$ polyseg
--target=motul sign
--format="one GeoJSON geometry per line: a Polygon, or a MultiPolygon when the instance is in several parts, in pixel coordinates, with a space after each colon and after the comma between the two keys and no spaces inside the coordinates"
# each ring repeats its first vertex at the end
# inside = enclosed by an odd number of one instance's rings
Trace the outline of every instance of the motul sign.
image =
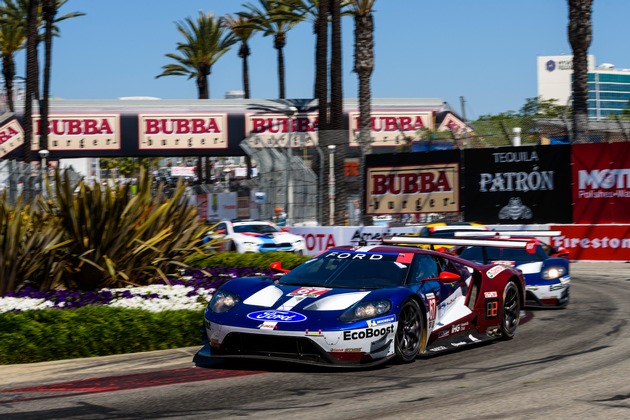
{"type": "MultiPolygon", "coordinates": [[[[405,143],[405,137],[416,137],[418,129],[433,129],[433,112],[429,111],[410,111],[408,112],[372,112],[370,122],[370,126],[372,146],[397,146],[405,143]]],[[[359,116],[358,112],[349,112],[351,138],[350,139],[350,146],[359,146],[357,139],[360,131],[359,116]]]]}
{"type": "Polygon", "coordinates": [[[180,149],[224,149],[228,147],[227,124],[227,114],[204,114],[139,114],[139,150],[180,149]]]}
{"type": "Polygon", "coordinates": [[[22,128],[15,118],[11,120],[11,121],[1,126],[0,127],[0,157],[3,157],[12,151],[23,145],[24,141],[24,134],[22,128]]]}
{"type": "Polygon", "coordinates": [[[455,163],[426,165],[387,167],[372,167],[367,170],[367,213],[372,214],[422,213],[437,212],[454,212],[459,211],[459,164],[455,163]]]}
{"type": "Polygon", "coordinates": [[[572,146],[573,195],[573,222],[587,224],[624,223],[630,223],[630,172],[630,145],[627,141],[603,144],[596,143],[578,144],[572,146]]]}
{"type": "MultiPolygon", "coordinates": [[[[69,150],[120,150],[120,118],[119,114],[75,115],[66,115],[56,114],[49,116],[47,129],[48,137],[48,149],[52,151],[69,150]]],[[[39,115],[33,117],[34,131],[32,142],[32,150],[39,150],[39,138],[44,129],[39,115]]]]}

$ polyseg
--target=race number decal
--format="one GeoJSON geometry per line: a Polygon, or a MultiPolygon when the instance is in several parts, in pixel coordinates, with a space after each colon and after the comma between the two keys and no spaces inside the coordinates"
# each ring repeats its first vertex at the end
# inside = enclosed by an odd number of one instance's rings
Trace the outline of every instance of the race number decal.
{"type": "Polygon", "coordinates": [[[498,299],[486,299],[486,318],[489,319],[494,319],[498,318],[499,314],[499,310],[498,299]]]}
{"type": "Polygon", "coordinates": [[[320,296],[331,290],[330,288],[312,287],[302,287],[288,294],[290,296],[295,296],[308,297],[315,298],[320,296]]]}
{"type": "Polygon", "coordinates": [[[435,295],[432,293],[426,294],[428,309],[428,321],[429,329],[433,329],[434,328],[437,312],[437,308],[435,295]]]}

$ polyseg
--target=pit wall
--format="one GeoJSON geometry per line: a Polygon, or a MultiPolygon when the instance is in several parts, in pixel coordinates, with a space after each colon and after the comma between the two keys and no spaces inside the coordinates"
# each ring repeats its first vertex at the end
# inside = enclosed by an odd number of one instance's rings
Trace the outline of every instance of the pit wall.
{"type": "MultiPolygon", "coordinates": [[[[539,225],[488,225],[489,229],[506,230],[560,230],[562,234],[549,240],[545,238],[540,238],[557,248],[566,248],[570,253],[570,260],[575,261],[630,261],[630,224],[587,225],[583,224],[543,224],[539,225]]],[[[422,226],[392,227],[370,226],[338,226],[332,227],[319,226],[315,227],[290,227],[290,232],[304,237],[306,241],[306,255],[316,255],[333,246],[358,244],[359,240],[364,240],[370,245],[380,244],[383,235],[392,235],[412,233],[418,233],[422,226]]]]}

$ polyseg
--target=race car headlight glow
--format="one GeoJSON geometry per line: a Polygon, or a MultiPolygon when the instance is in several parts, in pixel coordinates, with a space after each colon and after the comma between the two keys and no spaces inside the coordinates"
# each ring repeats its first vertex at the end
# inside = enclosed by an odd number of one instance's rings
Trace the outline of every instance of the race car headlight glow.
{"type": "Polygon", "coordinates": [[[379,301],[360,302],[346,310],[339,318],[341,322],[352,322],[364,319],[368,319],[388,313],[391,308],[391,302],[387,300],[377,300],[379,301]]]}
{"type": "Polygon", "coordinates": [[[546,280],[550,280],[558,278],[565,275],[567,273],[567,269],[565,267],[561,266],[552,266],[545,268],[541,273],[541,277],[546,280]]]}
{"type": "Polygon", "coordinates": [[[214,294],[207,307],[213,312],[218,314],[223,313],[228,311],[240,303],[240,298],[235,294],[231,292],[224,290],[217,290],[214,294]]]}

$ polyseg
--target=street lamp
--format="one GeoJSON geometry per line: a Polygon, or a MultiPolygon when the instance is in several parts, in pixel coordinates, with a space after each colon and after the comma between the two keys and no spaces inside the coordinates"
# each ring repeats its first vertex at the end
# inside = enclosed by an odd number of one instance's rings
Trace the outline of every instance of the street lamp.
{"type": "Polygon", "coordinates": [[[42,171],[41,184],[42,197],[46,199],[46,191],[48,171],[47,163],[47,159],[50,153],[48,149],[43,149],[38,152],[40,156],[41,160],[40,171],[42,171]]]}
{"type": "Polygon", "coordinates": [[[293,121],[293,117],[299,110],[294,106],[287,106],[284,110],[284,114],[288,117],[287,125],[288,123],[287,134],[287,146],[286,150],[287,158],[287,162],[285,170],[285,202],[284,211],[286,212],[287,224],[289,224],[289,220],[292,220],[294,215],[289,206],[289,184],[290,180],[291,160],[291,140],[293,121]]]}
{"type": "Polygon", "coordinates": [[[332,226],[334,225],[335,200],[335,184],[334,161],[334,156],[336,145],[328,145],[329,153],[329,202],[330,208],[329,221],[329,225],[332,226]]]}

